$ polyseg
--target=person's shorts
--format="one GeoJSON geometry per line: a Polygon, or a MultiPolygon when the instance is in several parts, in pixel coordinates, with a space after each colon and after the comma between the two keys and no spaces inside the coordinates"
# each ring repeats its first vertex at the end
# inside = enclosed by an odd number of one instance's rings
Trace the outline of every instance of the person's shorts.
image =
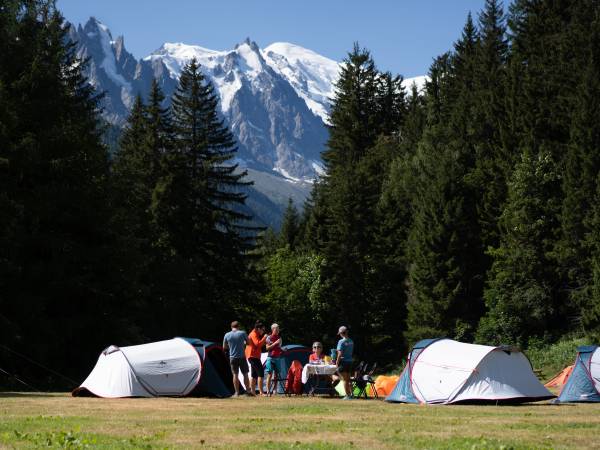
{"type": "Polygon", "coordinates": [[[352,368],[352,362],[347,362],[341,361],[338,370],[338,372],[343,373],[350,373],[352,368]]]}
{"type": "Polygon", "coordinates": [[[264,368],[262,363],[260,359],[258,358],[249,358],[248,361],[250,365],[251,373],[251,377],[254,378],[263,378],[264,376],[264,368]]]}
{"type": "Polygon", "coordinates": [[[247,362],[245,358],[231,358],[230,361],[231,370],[233,375],[238,375],[239,371],[243,374],[247,374],[249,370],[247,362]]]}
{"type": "Polygon", "coordinates": [[[266,365],[265,370],[266,373],[271,373],[277,370],[278,369],[279,357],[268,357],[266,361],[266,365]]]}

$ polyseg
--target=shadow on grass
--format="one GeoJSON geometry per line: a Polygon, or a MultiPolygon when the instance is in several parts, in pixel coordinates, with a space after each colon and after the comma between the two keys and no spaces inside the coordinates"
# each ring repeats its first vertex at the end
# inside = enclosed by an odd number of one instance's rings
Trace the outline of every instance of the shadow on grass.
{"type": "Polygon", "coordinates": [[[55,397],[59,395],[63,393],[56,393],[34,392],[13,392],[9,391],[5,392],[0,391],[0,398],[26,398],[51,397],[55,397]]]}

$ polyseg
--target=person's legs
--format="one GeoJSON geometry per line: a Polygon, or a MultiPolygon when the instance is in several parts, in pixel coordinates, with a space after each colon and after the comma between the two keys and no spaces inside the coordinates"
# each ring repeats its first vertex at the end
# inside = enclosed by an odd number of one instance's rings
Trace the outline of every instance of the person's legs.
{"type": "Polygon", "coordinates": [[[257,376],[256,367],[256,358],[251,358],[247,361],[249,361],[250,367],[250,388],[251,392],[256,392],[256,380],[257,376]]]}
{"type": "Polygon", "coordinates": [[[264,368],[260,359],[257,359],[257,368],[256,366],[257,372],[258,387],[260,394],[260,395],[264,395],[263,385],[264,369],[264,368]]]}
{"type": "Polygon", "coordinates": [[[237,376],[235,375],[233,375],[233,383],[235,392],[235,396],[238,396],[239,394],[239,380],[237,376]]]}
{"type": "MultiPolygon", "coordinates": [[[[247,360],[244,358],[240,358],[238,362],[240,372],[241,372],[243,377],[244,383],[245,388],[246,386],[246,394],[251,396],[255,396],[254,391],[253,391],[249,389],[250,385],[248,375],[249,370],[247,360]]],[[[239,379],[238,382],[239,384],[239,379]]]]}
{"type": "Polygon", "coordinates": [[[263,389],[263,377],[258,376],[260,377],[257,378],[258,382],[258,388],[260,396],[265,395],[265,393],[263,389]]]}
{"type": "Polygon", "coordinates": [[[349,399],[352,398],[352,389],[350,379],[351,367],[351,363],[343,362],[342,363],[339,370],[340,376],[344,386],[344,390],[346,395],[345,399],[349,399]]]}
{"type": "Polygon", "coordinates": [[[344,384],[344,389],[347,397],[351,397],[352,395],[350,383],[350,379],[349,372],[344,372],[342,374],[341,373],[344,384]]]}
{"type": "Polygon", "coordinates": [[[271,358],[267,358],[266,365],[267,378],[266,381],[266,390],[267,395],[271,395],[272,391],[271,388],[271,384],[274,367],[273,369],[273,361],[271,358]]]}
{"type": "Polygon", "coordinates": [[[232,379],[234,387],[235,395],[236,396],[240,395],[239,394],[239,380],[238,376],[239,368],[239,361],[235,358],[230,360],[230,365],[232,373],[232,379]]]}

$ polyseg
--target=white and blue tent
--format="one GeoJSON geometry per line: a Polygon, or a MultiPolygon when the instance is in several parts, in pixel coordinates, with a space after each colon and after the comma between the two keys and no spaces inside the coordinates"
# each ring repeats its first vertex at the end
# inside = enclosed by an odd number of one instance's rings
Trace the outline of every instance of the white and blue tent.
{"type": "Polygon", "coordinates": [[[582,346],[577,349],[578,352],[573,369],[556,402],[600,402],[600,347],[596,346],[582,346]]]}
{"type": "Polygon", "coordinates": [[[415,345],[408,356],[407,363],[396,386],[386,400],[390,402],[444,404],[464,402],[522,402],[543,400],[555,397],[540,382],[533,372],[531,364],[525,355],[514,347],[497,347],[463,343],[443,338],[422,340],[415,345]]]}
{"type": "Polygon", "coordinates": [[[230,397],[233,393],[233,385],[229,363],[220,346],[214,343],[191,338],[178,338],[139,345],[120,347],[111,345],[101,353],[95,366],[83,383],[72,392],[72,396],[93,396],[107,398],[172,396],[174,397],[196,396],[230,397]]]}

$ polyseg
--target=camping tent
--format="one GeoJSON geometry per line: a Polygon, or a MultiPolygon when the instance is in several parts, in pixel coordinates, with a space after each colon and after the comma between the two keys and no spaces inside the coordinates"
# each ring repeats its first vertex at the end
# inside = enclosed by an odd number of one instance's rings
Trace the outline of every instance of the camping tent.
{"type": "Polygon", "coordinates": [[[578,352],[573,370],[561,392],[556,402],[600,402],[600,347],[594,346],[582,346],[577,349],[578,352]]]}
{"type": "Polygon", "coordinates": [[[409,353],[407,363],[393,391],[385,400],[392,402],[446,404],[461,402],[512,402],[535,401],[554,397],[539,381],[533,372],[529,360],[517,349],[510,347],[495,347],[462,343],[448,339],[429,339],[418,342],[409,353]]]}
{"type": "Polygon", "coordinates": [[[202,395],[224,397],[232,395],[233,389],[228,362],[221,348],[213,343],[187,338],[175,338],[169,340],[127,347],[110,346],[101,353],[95,367],[83,383],[73,391],[72,396],[94,396],[111,398],[202,395]]]}
{"type": "Polygon", "coordinates": [[[550,388],[562,388],[567,382],[572,372],[574,365],[569,365],[557,374],[554,377],[544,384],[545,387],[550,388]]]}

